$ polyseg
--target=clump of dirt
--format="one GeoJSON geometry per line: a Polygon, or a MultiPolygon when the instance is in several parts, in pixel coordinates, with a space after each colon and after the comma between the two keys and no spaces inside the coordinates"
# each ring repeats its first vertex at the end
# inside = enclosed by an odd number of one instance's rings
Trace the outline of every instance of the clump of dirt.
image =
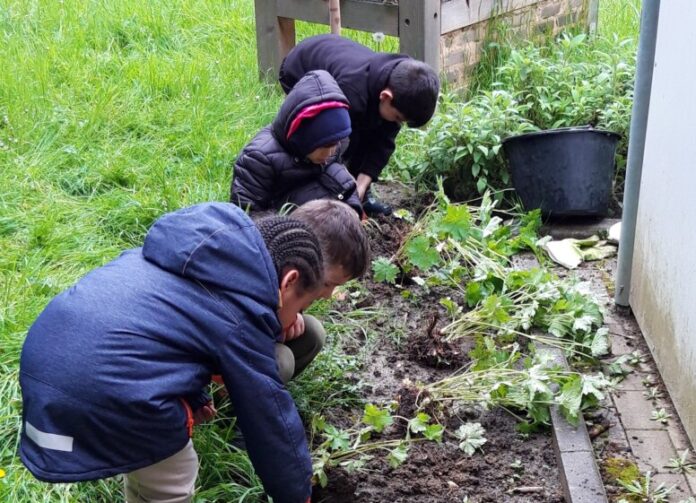
{"type": "Polygon", "coordinates": [[[430,320],[423,334],[412,334],[408,350],[411,357],[414,361],[436,368],[461,368],[469,359],[459,346],[446,341],[444,339],[441,332],[440,314],[436,311],[425,316],[425,318],[430,320]]]}

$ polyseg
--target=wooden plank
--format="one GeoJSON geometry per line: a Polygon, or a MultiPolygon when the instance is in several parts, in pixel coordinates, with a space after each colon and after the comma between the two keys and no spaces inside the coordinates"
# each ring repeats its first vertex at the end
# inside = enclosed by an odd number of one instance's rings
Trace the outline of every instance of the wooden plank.
{"type": "MultiPolygon", "coordinates": [[[[278,17],[279,37],[279,54],[278,65],[295,45],[296,40],[295,25],[295,20],[290,18],[278,17]]],[[[279,66],[278,66],[275,73],[278,74],[279,66]]]]}
{"type": "Polygon", "coordinates": [[[597,30],[599,11],[599,0],[589,0],[588,15],[588,29],[591,34],[595,34],[597,30]]]}
{"type": "Polygon", "coordinates": [[[399,0],[399,27],[400,51],[427,63],[438,72],[440,67],[440,49],[441,0],[399,0]]]}
{"type": "Polygon", "coordinates": [[[256,39],[257,45],[257,59],[259,75],[261,79],[275,80],[280,63],[279,46],[279,29],[278,16],[276,6],[276,0],[255,0],[256,39]]]}
{"type": "MultiPolygon", "coordinates": [[[[398,15],[399,9],[398,5],[378,3],[355,0],[341,0],[340,3],[342,27],[370,32],[381,32],[387,35],[398,36],[398,15]]],[[[276,0],[277,15],[280,16],[315,23],[329,25],[329,10],[327,0],[276,0]]]]}
{"type": "Polygon", "coordinates": [[[506,12],[511,12],[540,2],[537,0],[468,0],[451,0],[442,3],[442,13],[441,34],[445,34],[477,23],[491,18],[495,13],[506,12]]]}

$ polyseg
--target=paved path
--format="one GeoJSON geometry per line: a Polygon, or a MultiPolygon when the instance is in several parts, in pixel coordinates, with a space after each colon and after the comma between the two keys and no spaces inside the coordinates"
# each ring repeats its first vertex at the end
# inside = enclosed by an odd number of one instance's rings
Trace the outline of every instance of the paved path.
{"type": "MultiPolygon", "coordinates": [[[[667,487],[675,486],[669,496],[669,502],[683,502],[696,494],[696,474],[687,475],[672,472],[666,466],[672,459],[677,458],[688,448],[693,456],[694,451],[685,433],[637,323],[629,309],[616,306],[613,301],[613,284],[616,267],[616,258],[597,262],[584,263],[576,271],[567,271],[559,267],[555,269],[556,273],[563,276],[576,274],[591,283],[593,291],[605,308],[605,320],[612,339],[612,353],[616,356],[642,351],[643,357],[604,404],[604,408],[592,417],[587,417],[589,431],[600,431],[608,426],[608,430],[597,437],[594,442],[596,457],[601,460],[610,457],[620,457],[634,461],[642,472],[651,471],[654,488],[663,482],[667,487]],[[671,416],[665,424],[651,419],[652,412],[663,408],[671,416]]],[[[555,225],[544,229],[558,240],[567,237],[588,237],[616,221],[588,222],[582,226],[555,225]]],[[[622,488],[607,484],[607,490],[611,502],[622,488]]]]}

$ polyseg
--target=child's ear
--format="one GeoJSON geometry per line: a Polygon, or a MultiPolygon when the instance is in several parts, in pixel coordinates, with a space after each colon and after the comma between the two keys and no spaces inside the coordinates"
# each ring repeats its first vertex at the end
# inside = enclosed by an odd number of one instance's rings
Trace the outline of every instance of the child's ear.
{"type": "Polygon", "coordinates": [[[393,95],[392,91],[388,88],[385,88],[380,92],[379,97],[380,102],[386,101],[391,102],[393,99],[393,95]]]}
{"type": "Polygon", "coordinates": [[[293,268],[294,269],[288,269],[283,275],[280,282],[280,286],[281,298],[285,294],[292,288],[296,288],[299,283],[300,274],[298,270],[293,268]]]}

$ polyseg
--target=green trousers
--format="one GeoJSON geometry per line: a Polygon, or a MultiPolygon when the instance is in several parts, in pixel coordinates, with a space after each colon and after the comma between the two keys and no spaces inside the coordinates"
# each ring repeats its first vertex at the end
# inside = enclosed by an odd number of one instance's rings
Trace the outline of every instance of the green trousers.
{"type": "Polygon", "coordinates": [[[326,333],[321,323],[314,316],[302,314],[305,324],[305,331],[302,335],[295,339],[286,343],[276,343],[276,358],[278,365],[280,376],[283,382],[287,384],[291,379],[301,373],[314,359],[325,344],[326,333]]]}

